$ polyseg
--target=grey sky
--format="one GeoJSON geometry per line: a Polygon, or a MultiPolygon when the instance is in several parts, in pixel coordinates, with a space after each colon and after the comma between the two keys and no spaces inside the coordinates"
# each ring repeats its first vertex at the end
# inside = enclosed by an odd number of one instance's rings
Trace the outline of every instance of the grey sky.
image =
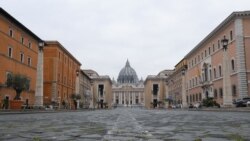
{"type": "Polygon", "coordinates": [[[221,22],[234,11],[239,11],[250,10],[250,0],[21,0],[1,0],[0,6],[44,40],[57,40],[81,62],[83,69],[91,69],[96,70],[99,74],[117,78],[119,71],[124,66],[127,59],[128,58],[132,67],[136,70],[138,77],[145,77],[151,74],[156,74],[165,69],[173,69],[176,64],[195,46],[221,22]]]}

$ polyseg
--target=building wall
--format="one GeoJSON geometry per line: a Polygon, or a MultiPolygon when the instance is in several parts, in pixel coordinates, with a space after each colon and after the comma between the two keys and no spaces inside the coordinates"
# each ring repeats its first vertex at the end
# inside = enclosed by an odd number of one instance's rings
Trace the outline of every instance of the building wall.
{"type": "Polygon", "coordinates": [[[48,105],[53,101],[62,103],[62,101],[64,101],[72,107],[73,105],[72,98],[71,100],[71,95],[75,93],[76,77],[76,70],[80,70],[80,68],[81,64],[57,41],[48,41],[46,42],[47,46],[44,47],[44,103],[48,105]]]}
{"type": "Polygon", "coordinates": [[[81,70],[80,72],[79,79],[80,82],[78,83],[80,84],[79,89],[79,93],[81,97],[81,104],[83,108],[88,108],[90,106],[91,94],[92,93],[91,90],[91,81],[90,77],[81,70]]]}
{"type": "Polygon", "coordinates": [[[104,94],[103,99],[105,104],[106,102],[109,109],[110,108],[112,107],[112,83],[110,78],[94,78],[93,81],[93,103],[95,108],[100,108],[100,104],[98,107],[98,101],[103,98],[98,97],[98,86],[100,85],[104,85],[104,94]]]}
{"type": "MultiPolygon", "coordinates": [[[[196,49],[186,56],[188,63],[188,69],[186,77],[187,77],[186,83],[188,84],[187,95],[189,98],[198,93],[202,93],[202,99],[206,98],[206,94],[205,89],[209,90],[209,97],[213,97],[219,104],[223,105],[223,99],[220,95],[219,89],[223,89],[223,48],[221,43],[221,39],[225,36],[229,41],[227,52],[228,52],[228,61],[230,65],[230,69],[229,71],[231,75],[231,87],[236,86],[236,93],[233,97],[233,99],[239,98],[241,95],[240,93],[242,82],[239,85],[240,80],[239,71],[240,63],[239,59],[238,50],[237,52],[238,47],[237,43],[239,39],[236,35],[236,23],[234,18],[224,24],[218,29],[212,33],[210,37],[200,43],[196,49]],[[208,64],[208,82],[204,82],[203,76],[204,70],[204,63],[208,64]],[[234,63],[234,68],[233,70],[232,60],[234,63]],[[219,69],[221,66],[221,76],[219,69]],[[215,92],[217,89],[217,97],[215,92]],[[196,84],[196,79],[199,81],[196,84]]],[[[244,44],[246,65],[246,70],[249,70],[249,50],[249,37],[250,29],[248,26],[250,23],[249,16],[244,18],[240,17],[236,18],[242,19],[243,27],[244,44]]],[[[247,73],[247,84],[249,81],[249,71],[247,73]]],[[[200,101],[200,99],[196,100],[188,103],[195,103],[200,101]]],[[[248,97],[249,95],[249,85],[248,87],[248,97]]],[[[224,91],[223,94],[224,97],[224,91]]]]}
{"type": "MultiPolygon", "coordinates": [[[[145,96],[145,108],[149,109],[153,108],[153,107],[152,103],[154,98],[156,98],[159,100],[157,101],[164,102],[166,97],[165,91],[166,93],[165,86],[166,85],[164,81],[166,79],[158,78],[159,79],[155,78],[148,78],[146,79],[144,84],[145,84],[144,92],[145,96]],[[158,96],[153,96],[152,92],[153,88],[153,86],[154,84],[158,84],[159,88],[157,95],[158,96]]],[[[159,106],[160,105],[156,106],[159,107],[159,106]]]]}
{"type": "MultiPolygon", "coordinates": [[[[4,15],[0,14],[0,41],[1,39],[0,46],[0,99],[0,103],[6,97],[4,96],[8,96],[11,101],[15,96],[15,92],[13,89],[9,88],[5,88],[5,83],[7,79],[6,75],[7,73],[20,74],[27,76],[30,80],[30,89],[31,90],[22,92],[21,96],[21,100],[26,101],[24,100],[29,99],[29,104],[34,104],[34,99],[36,80],[36,71],[37,63],[38,49],[38,45],[39,39],[38,39],[25,30],[20,26],[15,23],[17,22],[10,21],[10,19],[4,15]],[[12,48],[12,55],[10,58],[8,55],[8,48],[12,48]],[[11,38],[10,34],[10,30],[12,30],[13,35],[11,38]],[[21,52],[23,55],[23,61],[21,61],[21,52]],[[28,63],[28,62],[28,58],[30,58],[32,62],[28,63]]],[[[1,8],[1,12],[2,14],[2,10],[1,8]]]]}
{"type": "Polygon", "coordinates": [[[137,86],[133,84],[122,84],[118,85],[113,85],[112,92],[113,90],[113,103],[116,104],[116,100],[117,98],[119,102],[118,105],[122,105],[126,106],[131,105],[136,105],[136,101],[136,100],[138,96],[138,103],[137,105],[144,105],[144,88],[140,83],[139,87],[137,84],[137,86]]]}
{"type": "Polygon", "coordinates": [[[243,22],[243,26],[244,26],[243,30],[244,34],[244,41],[245,49],[244,47],[246,54],[245,52],[246,56],[245,54],[246,58],[246,66],[247,74],[248,92],[248,96],[250,96],[250,54],[249,56],[250,52],[250,30],[249,26],[250,22],[250,19],[244,19],[243,22]]]}
{"type": "Polygon", "coordinates": [[[187,101],[185,86],[186,88],[185,79],[185,75],[187,67],[187,63],[186,59],[182,59],[175,67],[175,68],[172,74],[167,77],[166,82],[166,97],[168,100],[168,106],[174,105],[178,106],[177,105],[181,104],[186,107],[186,99],[187,101]],[[184,99],[184,104],[183,102],[184,99]]]}

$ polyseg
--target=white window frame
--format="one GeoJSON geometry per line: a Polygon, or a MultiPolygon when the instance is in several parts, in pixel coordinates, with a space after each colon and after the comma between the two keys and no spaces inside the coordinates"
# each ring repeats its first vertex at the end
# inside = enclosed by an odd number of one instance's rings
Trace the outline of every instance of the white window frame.
{"type": "Polygon", "coordinates": [[[8,33],[10,37],[12,37],[13,39],[14,35],[14,31],[10,26],[9,29],[9,33],[8,33]]]}
{"type": "Polygon", "coordinates": [[[24,57],[24,53],[22,52],[20,52],[20,62],[23,63],[24,63],[25,58],[24,57]]]}
{"type": "Polygon", "coordinates": [[[28,62],[28,66],[32,66],[32,58],[30,57],[28,57],[27,62],[28,60],[27,64],[28,62]]]}
{"type": "Polygon", "coordinates": [[[13,47],[9,46],[8,48],[8,52],[7,56],[10,58],[14,57],[13,56],[13,47]],[[10,50],[11,50],[11,51],[10,52],[10,50]]]}
{"type": "Polygon", "coordinates": [[[32,42],[30,40],[28,43],[28,48],[32,48],[32,42]]]}

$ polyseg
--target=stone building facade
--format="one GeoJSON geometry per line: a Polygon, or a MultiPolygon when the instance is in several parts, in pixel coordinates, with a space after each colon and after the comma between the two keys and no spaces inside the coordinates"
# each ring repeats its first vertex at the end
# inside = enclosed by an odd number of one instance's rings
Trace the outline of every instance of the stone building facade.
{"type": "Polygon", "coordinates": [[[21,99],[23,102],[27,101],[31,106],[35,101],[35,94],[37,77],[36,74],[38,58],[38,44],[43,41],[30,30],[0,7],[0,66],[0,103],[2,107],[2,100],[8,98],[9,100],[13,100],[15,96],[15,91],[11,88],[7,88],[6,85],[7,78],[11,75],[8,74],[18,74],[25,75],[29,80],[29,88],[27,91],[23,91],[21,95],[21,99]]]}
{"type": "Polygon", "coordinates": [[[141,80],[139,81],[135,70],[131,67],[129,61],[127,60],[125,67],[123,67],[119,73],[119,75],[117,81],[113,80],[112,90],[113,92],[113,105],[118,106],[144,106],[144,87],[143,80],[141,80]]]}
{"type": "Polygon", "coordinates": [[[84,70],[84,71],[91,79],[91,93],[90,104],[89,108],[96,108],[100,109],[107,108],[111,108],[112,106],[112,82],[109,76],[105,75],[100,75],[96,72],[92,70],[84,70]]]}
{"type": "Polygon", "coordinates": [[[80,84],[76,84],[77,74],[80,70],[81,63],[69,52],[57,41],[46,41],[46,45],[44,48],[44,99],[44,103],[45,105],[49,105],[53,102],[58,103],[61,107],[62,103],[66,103],[67,108],[69,108],[73,107],[73,103],[71,97],[71,95],[76,93],[76,85],[80,84]]]}
{"type": "Polygon", "coordinates": [[[163,108],[164,106],[165,101],[167,98],[166,91],[167,93],[166,86],[166,81],[169,76],[173,73],[173,70],[163,70],[165,71],[161,71],[158,75],[151,75],[147,76],[146,81],[145,79],[144,84],[145,90],[144,88],[145,96],[145,108],[149,109],[156,108],[163,108]]]}
{"type": "Polygon", "coordinates": [[[250,89],[249,85],[250,81],[250,37],[250,27],[249,29],[250,21],[250,11],[245,11],[241,12],[234,12],[228,17],[219,25],[185,56],[188,64],[188,69],[186,74],[187,96],[187,103],[195,103],[199,102],[208,97],[215,98],[216,102],[223,106],[231,106],[234,99],[250,96],[250,89]],[[221,41],[225,38],[229,40],[226,50],[221,41]]]}
{"type": "Polygon", "coordinates": [[[91,93],[91,85],[92,81],[90,77],[82,70],[80,70],[79,77],[79,92],[76,88],[76,94],[79,94],[81,97],[80,104],[80,108],[89,108],[90,104],[91,96],[92,91],[91,93]]]}
{"type": "Polygon", "coordinates": [[[176,65],[174,70],[172,74],[166,79],[167,95],[168,96],[166,96],[169,102],[169,106],[173,105],[176,106],[182,104],[182,106],[187,107],[186,96],[186,84],[185,86],[186,79],[186,75],[185,75],[187,68],[187,61],[184,59],[183,59],[176,65]]]}

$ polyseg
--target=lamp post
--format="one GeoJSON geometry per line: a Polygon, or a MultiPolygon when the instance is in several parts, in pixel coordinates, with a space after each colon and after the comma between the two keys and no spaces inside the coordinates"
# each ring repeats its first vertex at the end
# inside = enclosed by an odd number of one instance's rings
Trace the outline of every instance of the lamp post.
{"type": "Polygon", "coordinates": [[[223,48],[225,52],[227,51],[228,43],[229,40],[224,36],[224,37],[221,41],[223,48]]]}
{"type": "Polygon", "coordinates": [[[231,107],[232,105],[232,97],[231,86],[230,71],[230,67],[228,59],[228,40],[224,35],[224,37],[221,41],[223,48],[223,94],[224,92],[223,97],[223,106],[226,107],[231,107]]]}

